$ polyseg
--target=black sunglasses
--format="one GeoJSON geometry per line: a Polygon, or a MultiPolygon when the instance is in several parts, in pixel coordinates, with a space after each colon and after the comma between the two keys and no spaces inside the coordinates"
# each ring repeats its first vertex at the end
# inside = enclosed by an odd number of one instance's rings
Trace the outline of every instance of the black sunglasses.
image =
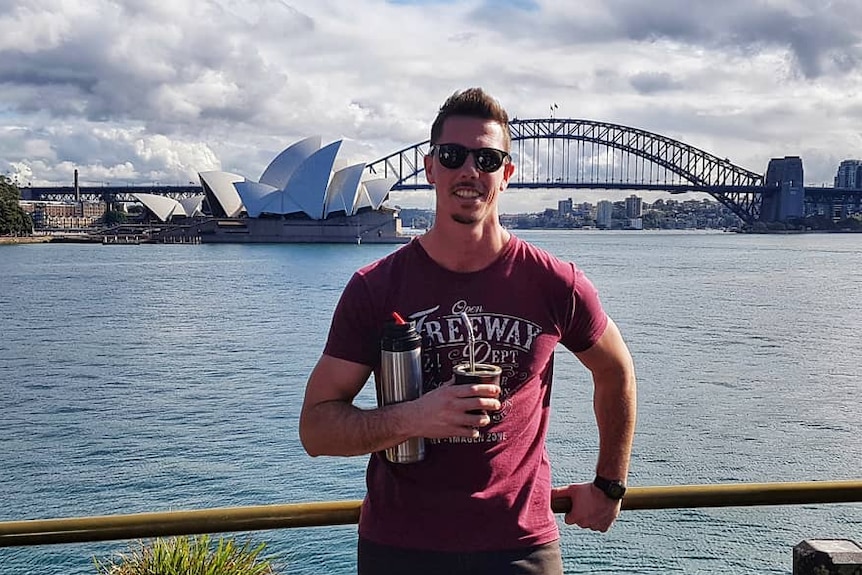
{"type": "Polygon", "coordinates": [[[478,170],[488,173],[496,172],[511,156],[508,152],[493,148],[483,148],[471,149],[459,144],[449,143],[431,145],[431,155],[436,151],[441,165],[448,169],[458,169],[464,164],[469,154],[473,154],[475,165],[478,170]]]}

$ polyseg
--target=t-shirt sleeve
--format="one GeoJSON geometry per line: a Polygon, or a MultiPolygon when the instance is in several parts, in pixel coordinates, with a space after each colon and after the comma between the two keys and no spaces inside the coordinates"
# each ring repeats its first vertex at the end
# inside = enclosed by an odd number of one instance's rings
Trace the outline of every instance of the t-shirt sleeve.
{"type": "Polygon", "coordinates": [[[369,289],[362,274],[354,273],[342,293],[334,312],[327,341],[323,353],[337,358],[374,367],[379,358],[379,329],[374,320],[374,307],[369,289]]]}
{"type": "Polygon", "coordinates": [[[603,334],[607,326],[608,317],[603,308],[599,298],[597,289],[581,270],[574,266],[573,304],[572,320],[568,329],[561,339],[561,343],[569,350],[576,353],[587,350],[595,344],[603,334]]]}

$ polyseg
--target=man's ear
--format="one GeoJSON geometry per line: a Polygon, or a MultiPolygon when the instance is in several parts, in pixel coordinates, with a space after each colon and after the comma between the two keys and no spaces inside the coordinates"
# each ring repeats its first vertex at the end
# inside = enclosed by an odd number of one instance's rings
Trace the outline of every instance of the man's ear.
{"type": "Polygon", "coordinates": [[[510,179],[514,173],[515,169],[514,162],[510,161],[505,163],[503,167],[504,172],[503,176],[504,176],[501,182],[501,190],[508,188],[508,183],[510,179]]]}
{"type": "Polygon", "coordinates": [[[433,185],[435,184],[433,170],[433,158],[431,154],[424,156],[424,160],[425,174],[426,180],[429,184],[433,185]]]}

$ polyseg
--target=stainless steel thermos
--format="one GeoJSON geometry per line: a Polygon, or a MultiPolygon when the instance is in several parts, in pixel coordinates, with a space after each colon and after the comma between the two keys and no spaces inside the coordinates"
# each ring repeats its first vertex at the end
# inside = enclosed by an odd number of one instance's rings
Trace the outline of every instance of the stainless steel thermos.
{"type": "MultiPolygon", "coordinates": [[[[393,313],[395,321],[386,323],[381,341],[381,362],[379,378],[375,378],[378,405],[383,406],[417,399],[422,394],[421,337],[416,330],[415,322],[403,320],[397,313],[393,313]]],[[[420,461],[424,458],[424,438],[416,437],[385,450],[386,459],[395,463],[408,463],[420,461]]]]}

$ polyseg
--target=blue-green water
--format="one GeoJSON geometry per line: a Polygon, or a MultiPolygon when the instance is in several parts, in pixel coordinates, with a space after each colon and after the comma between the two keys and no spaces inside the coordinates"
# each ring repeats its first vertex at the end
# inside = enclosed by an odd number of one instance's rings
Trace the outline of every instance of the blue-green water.
{"type": "MultiPolygon", "coordinates": [[[[362,498],[365,459],[308,458],[298,442],[297,421],[305,379],[321,350],[336,297],[354,269],[393,250],[398,246],[232,245],[26,245],[0,248],[0,520],[9,520],[362,498]]],[[[862,237],[855,235],[755,236],[713,233],[524,232],[520,235],[581,266],[599,288],[605,307],[619,324],[635,357],[639,381],[640,412],[630,482],[635,485],[854,479],[862,477],[862,296],[862,237]]],[[[625,512],[609,534],[562,527],[566,573],[791,573],[792,546],[807,538],[848,538],[862,541],[862,504],[625,512]]],[[[556,485],[591,479],[597,449],[587,373],[562,349],[558,353],[550,449],[556,485]]],[[[284,574],[352,573],[356,526],[256,532],[250,535],[280,557],[284,574]]],[[[128,542],[0,548],[0,574],[95,574],[91,558],[128,550],[128,542]]],[[[373,390],[365,389],[359,402],[373,406],[373,390]]]]}

